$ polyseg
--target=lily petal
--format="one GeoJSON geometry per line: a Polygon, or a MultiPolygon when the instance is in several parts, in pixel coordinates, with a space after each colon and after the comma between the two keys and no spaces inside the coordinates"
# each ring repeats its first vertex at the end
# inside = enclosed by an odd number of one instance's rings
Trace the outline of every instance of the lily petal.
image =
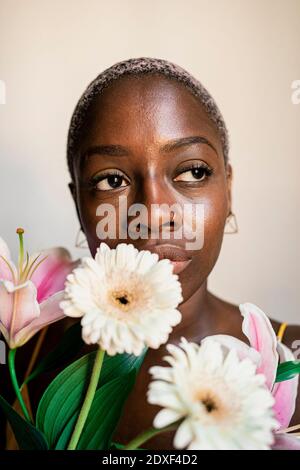
{"type": "Polygon", "coordinates": [[[272,446],[272,450],[300,450],[300,438],[296,437],[291,434],[285,433],[275,433],[275,441],[273,445],[272,446]]]}
{"type": "Polygon", "coordinates": [[[9,331],[10,319],[12,314],[13,308],[13,296],[8,291],[5,285],[4,281],[0,281],[0,330],[4,337],[7,343],[9,340],[9,331]]]}
{"type": "Polygon", "coordinates": [[[16,347],[15,338],[18,332],[40,316],[40,309],[36,297],[37,293],[36,288],[32,282],[30,281],[18,286],[14,286],[10,281],[0,281],[0,328],[11,349],[12,348],[16,347]]]}
{"type": "Polygon", "coordinates": [[[64,313],[59,306],[59,304],[62,300],[64,295],[64,291],[60,291],[53,295],[49,298],[40,304],[40,313],[39,317],[26,326],[26,327],[19,331],[15,338],[15,342],[19,347],[25,343],[40,330],[46,326],[59,320],[65,317],[64,313]]]}
{"type": "MultiPolygon", "coordinates": [[[[38,302],[40,303],[55,293],[64,289],[64,285],[67,275],[74,269],[76,262],[72,262],[70,253],[65,248],[58,247],[41,252],[39,260],[42,260],[46,255],[47,257],[38,267],[32,276],[31,279],[37,287],[38,295],[38,302]]],[[[35,256],[31,256],[31,260],[35,258],[35,256]]]]}
{"type": "Polygon", "coordinates": [[[267,386],[271,389],[275,380],[278,362],[277,343],[277,339],[271,323],[265,313],[255,305],[251,303],[245,303],[239,305],[241,313],[244,318],[242,326],[243,333],[246,335],[249,340],[251,346],[261,354],[261,363],[257,372],[265,375],[267,386]]]}
{"type": "Polygon", "coordinates": [[[8,280],[12,281],[13,279],[12,273],[10,269],[9,268],[8,264],[10,265],[13,272],[16,276],[16,271],[17,271],[14,265],[11,260],[10,253],[9,249],[5,241],[0,237],[0,279],[4,280],[8,280]]]}
{"type": "MultiPolygon", "coordinates": [[[[284,428],[288,427],[292,417],[295,411],[298,389],[299,375],[289,380],[277,383],[275,383],[272,392],[272,394],[275,399],[275,403],[274,408],[275,416],[277,420],[280,424],[280,428],[284,428]]],[[[296,360],[291,350],[281,343],[278,343],[277,348],[279,355],[280,359],[280,363],[288,361],[296,360]]]]}
{"type": "Polygon", "coordinates": [[[259,368],[261,361],[261,356],[259,352],[242,341],[235,337],[229,335],[225,335],[219,334],[218,335],[214,335],[204,338],[201,342],[203,345],[205,341],[212,339],[216,341],[220,344],[227,349],[232,350],[230,349],[235,349],[237,353],[240,360],[248,358],[259,368]]]}
{"type": "Polygon", "coordinates": [[[0,237],[0,255],[4,256],[6,259],[10,259],[10,251],[7,244],[6,243],[3,239],[4,238],[0,237]]]}

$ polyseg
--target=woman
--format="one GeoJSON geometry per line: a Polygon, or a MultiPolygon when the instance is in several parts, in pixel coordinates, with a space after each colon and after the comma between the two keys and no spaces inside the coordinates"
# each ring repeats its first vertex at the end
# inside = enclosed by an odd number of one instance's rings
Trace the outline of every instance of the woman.
{"type": "MultiPolygon", "coordinates": [[[[70,187],[76,207],[80,225],[86,236],[92,256],[101,242],[97,233],[97,207],[103,203],[119,208],[120,196],[125,196],[128,206],[136,203],[143,204],[151,212],[154,204],[178,204],[181,208],[185,204],[201,204],[204,209],[204,243],[202,247],[186,250],[186,239],[174,239],[176,220],[170,218],[168,225],[170,236],[168,242],[158,237],[155,241],[144,238],[133,240],[127,235],[125,242],[132,243],[139,249],[148,249],[172,260],[182,286],[184,300],[180,306],[183,319],[170,335],[169,342],[178,343],[181,336],[199,343],[203,337],[219,333],[231,335],[246,341],[241,329],[242,318],[238,306],[228,303],[209,292],[207,288],[207,279],[218,258],[227,221],[232,217],[231,189],[232,177],[232,168],[228,160],[228,136],[223,118],[214,100],[198,81],[181,68],[164,60],[149,58],[137,58],[118,63],[101,73],[89,86],[79,101],[72,117],[68,140],[68,164],[72,180],[70,187]]],[[[128,401],[115,436],[116,441],[127,442],[142,430],[150,426],[158,409],[146,403],[146,392],[150,377],[148,370],[152,364],[164,364],[162,359],[166,352],[164,347],[149,351],[128,401]]],[[[155,437],[146,446],[152,449],[172,448],[172,433],[155,437]]],[[[300,327],[288,326],[283,342],[290,347],[294,339],[300,338],[300,327]]],[[[121,241],[116,237],[105,241],[113,248],[121,241]]],[[[163,224],[163,209],[158,207],[160,230],[163,224]]],[[[295,423],[300,421],[300,402],[294,417],[295,423]]],[[[199,216],[195,214],[191,224],[197,225],[199,216]]],[[[280,324],[272,320],[273,328],[278,331],[280,324]]]]}

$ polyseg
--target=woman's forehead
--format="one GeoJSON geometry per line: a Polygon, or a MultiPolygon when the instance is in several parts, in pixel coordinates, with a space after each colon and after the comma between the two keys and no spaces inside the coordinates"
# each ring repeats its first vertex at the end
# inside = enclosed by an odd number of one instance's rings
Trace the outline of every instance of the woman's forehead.
{"type": "Polygon", "coordinates": [[[149,75],[123,77],[114,81],[106,88],[101,93],[94,101],[93,109],[101,112],[101,108],[108,108],[115,111],[121,110],[129,106],[137,111],[143,112],[144,111],[150,112],[152,108],[169,107],[173,109],[177,109],[183,112],[192,111],[193,109],[202,111],[206,114],[203,106],[199,100],[181,83],[173,79],[155,74],[149,75]]]}
{"type": "Polygon", "coordinates": [[[139,139],[145,135],[152,137],[156,134],[162,136],[163,132],[169,131],[169,138],[178,138],[201,132],[201,134],[210,133],[210,138],[214,140],[215,147],[219,148],[226,164],[229,148],[228,133],[224,119],[214,99],[202,84],[185,70],[178,66],[162,59],[144,58],[136,58],[118,63],[100,73],[88,86],[78,102],[72,116],[68,134],[67,151],[68,166],[72,178],[74,178],[74,165],[86,144],[93,144],[102,138],[106,140],[115,140],[115,136],[139,139]],[[185,135],[177,135],[179,131],[185,135]]]}
{"type": "Polygon", "coordinates": [[[172,139],[192,135],[199,132],[209,136],[215,140],[219,139],[218,131],[201,103],[184,85],[166,77],[150,75],[141,77],[123,77],[110,85],[95,99],[90,111],[88,141],[97,138],[105,139],[112,135],[118,134],[119,138],[127,139],[157,135],[166,139],[172,139]]]}

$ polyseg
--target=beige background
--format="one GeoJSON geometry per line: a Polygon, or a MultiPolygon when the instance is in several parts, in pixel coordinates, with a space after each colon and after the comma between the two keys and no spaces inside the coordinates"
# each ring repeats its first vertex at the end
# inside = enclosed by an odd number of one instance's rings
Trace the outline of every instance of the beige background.
{"type": "Polygon", "coordinates": [[[10,242],[16,254],[17,241],[14,235],[16,226],[24,226],[28,235],[28,245],[31,250],[60,244],[70,248],[75,256],[82,253],[73,249],[78,225],[70,196],[67,189],[68,176],[65,158],[66,136],[70,117],[76,102],[85,87],[100,71],[118,61],[132,57],[147,56],[166,58],[184,67],[201,80],[217,100],[227,122],[231,136],[231,160],[234,167],[233,208],[237,216],[240,230],[237,235],[226,235],[221,256],[210,279],[211,290],[234,303],[251,301],[263,308],[270,316],[300,323],[299,254],[300,230],[300,199],[299,195],[300,159],[300,105],[291,104],[291,83],[300,77],[300,0],[125,0],[0,0],[0,78],[6,82],[7,103],[0,106],[0,234],[10,242]]]}

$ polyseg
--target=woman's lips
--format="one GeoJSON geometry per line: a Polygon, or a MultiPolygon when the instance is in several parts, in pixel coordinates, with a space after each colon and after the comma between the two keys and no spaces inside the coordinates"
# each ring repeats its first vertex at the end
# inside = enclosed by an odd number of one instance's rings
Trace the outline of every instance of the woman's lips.
{"type": "Polygon", "coordinates": [[[173,272],[174,274],[178,274],[182,272],[187,266],[190,262],[192,260],[182,261],[171,261],[170,259],[172,266],[173,264],[173,272]]]}
{"type": "Polygon", "coordinates": [[[165,244],[160,244],[162,245],[157,245],[146,248],[153,253],[157,253],[160,259],[169,259],[173,267],[173,273],[177,274],[181,273],[188,265],[191,261],[191,258],[187,255],[186,251],[177,246],[165,244]]]}

